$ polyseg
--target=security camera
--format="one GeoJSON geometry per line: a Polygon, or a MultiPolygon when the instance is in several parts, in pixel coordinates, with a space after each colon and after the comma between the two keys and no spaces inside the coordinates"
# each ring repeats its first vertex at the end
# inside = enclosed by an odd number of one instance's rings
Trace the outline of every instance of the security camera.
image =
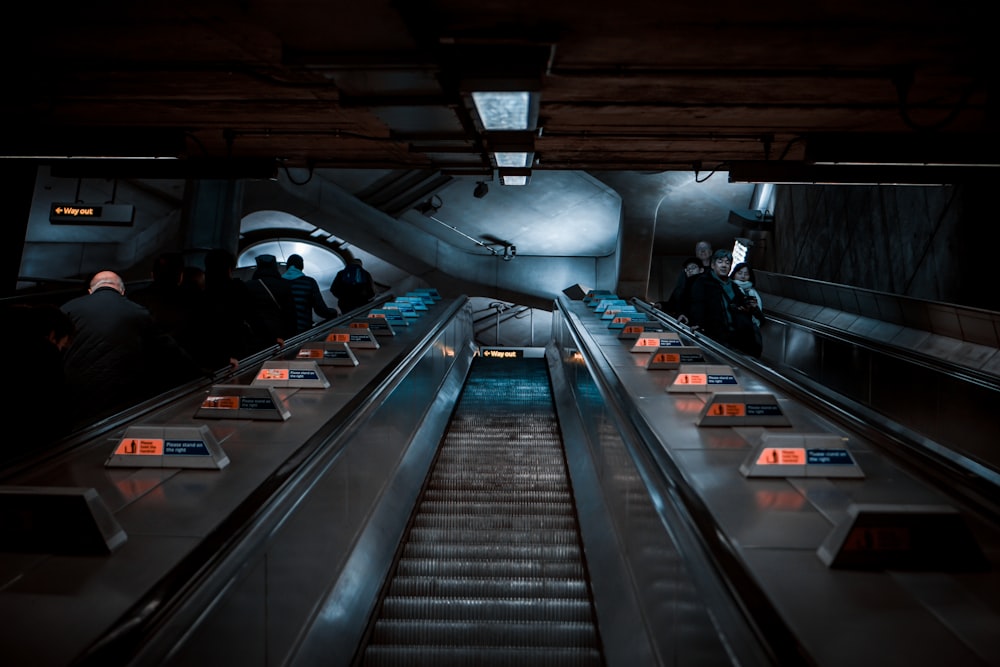
{"type": "Polygon", "coordinates": [[[478,199],[485,197],[488,193],[489,189],[487,184],[483,181],[479,181],[481,182],[477,182],[476,186],[473,192],[473,196],[478,199]]]}

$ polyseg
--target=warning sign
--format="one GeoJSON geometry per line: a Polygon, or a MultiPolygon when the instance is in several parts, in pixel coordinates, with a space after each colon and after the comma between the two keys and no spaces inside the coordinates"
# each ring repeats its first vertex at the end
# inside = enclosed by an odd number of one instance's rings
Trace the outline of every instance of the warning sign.
{"type": "Polygon", "coordinates": [[[201,408],[206,409],[237,410],[240,406],[240,397],[236,395],[227,395],[223,396],[207,396],[201,404],[201,408]]]}
{"type": "Polygon", "coordinates": [[[164,441],[161,439],[148,439],[124,438],[115,449],[114,454],[119,455],[162,455],[164,452],[164,441]]]}
{"type": "Polygon", "coordinates": [[[806,462],[806,453],[804,448],[783,448],[765,447],[760,453],[756,461],[757,465],[804,465],[806,462]]]}
{"type": "Polygon", "coordinates": [[[746,413],[744,403],[719,403],[717,402],[710,405],[705,414],[709,416],[743,417],[746,413]]]}
{"type": "Polygon", "coordinates": [[[262,368],[259,372],[256,379],[259,380],[287,380],[289,377],[289,368],[262,368]]]}

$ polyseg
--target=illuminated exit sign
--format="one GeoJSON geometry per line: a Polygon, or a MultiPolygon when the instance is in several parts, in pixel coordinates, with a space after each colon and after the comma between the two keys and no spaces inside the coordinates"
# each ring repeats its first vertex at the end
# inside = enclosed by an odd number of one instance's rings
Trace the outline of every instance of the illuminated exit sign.
{"type": "Polygon", "coordinates": [[[112,225],[129,226],[133,224],[135,205],[117,204],[58,203],[57,203],[51,203],[49,218],[51,224],[106,225],[112,225]]]}

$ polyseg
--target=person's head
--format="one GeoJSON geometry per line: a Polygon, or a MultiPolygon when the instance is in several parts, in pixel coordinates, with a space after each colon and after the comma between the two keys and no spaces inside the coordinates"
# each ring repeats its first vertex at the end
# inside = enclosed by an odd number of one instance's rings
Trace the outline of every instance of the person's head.
{"type": "Polygon", "coordinates": [[[216,248],[209,251],[205,257],[205,271],[206,279],[221,277],[229,277],[236,266],[236,260],[234,255],[227,250],[220,248],[216,248]]]}
{"type": "Polygon", "coordinates": [[[187,289],[198,290],[203,289],[205,285],[205,271],[196,266],[189,265],[184,267],[182,274],[181,286],[187,289]]]}
{"type": "Polygon", "coordinates": [[[300,271],[304,269],[304,263],[303,259],[300,255],[296,254],[292,254],[287,258],[286,262],[287,266],[291,266],[296,268],[300,270],[300,271]]]}
{"type": "Polygon", "coordinates": [[[280,272],[278,268],[277,258],[271,254],[263,254],[255,256],[256,268],[252,278],[255,279],[266,276],[280,276],[280,272]]]}
{"type": "Polygon", "coordinates": [[[745,262],[742,262],[733,267],[731,274],[731,278],[742,281],[753,282],[753,274],[749,264],[745,262]]]}
{"type": "Polygon", "coordinates": [[[91,295],[98,290],[104,288],[110,288],[115,290],[124,296],[125,290],[124,282],[121,277],[117,274],[111,271],[98,271],[91,280],[88,291],[91,295]]]}
{"type": "Polygon", "coordinates": [[[728,279],[732,265],[733,257],[731,251],[721,249],[716,251],[712,254],[710,268],[719,278],[728,279]]]}
{"type": "Polygon", "coordinates": [[[704,268],[701,260],[697,257],[687,257],[682,264],[682,269],[685,275],[689,277],[700,274],[704,268]]]}
{"type": "Polygon", "coordinates": [[[155,259],[151,273],[153,281],[158,284],[174,286],[179,285],[181,281],[184,268],[183,254],[175,252],[166,252],[161,254],[155,259]]]}
{"type": "Polygon", "coordinates": [[[708,265],[713,255],[712,245],[706,241],[697,241],[695,248],[695,256],[699,259],[703,266],[708,265]]]}

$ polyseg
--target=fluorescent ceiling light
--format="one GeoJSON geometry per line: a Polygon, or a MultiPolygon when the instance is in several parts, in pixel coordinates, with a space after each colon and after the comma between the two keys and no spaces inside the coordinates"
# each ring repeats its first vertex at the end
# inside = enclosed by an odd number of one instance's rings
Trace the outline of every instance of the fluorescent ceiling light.
{"type": "Polygon", "coordinates": [[[497,167],[526,167],[530,166],[528,162],[529,154],[525,152],[495,152],[495,156],[497,167]]]}
{"type": "Polygon", "coordinates": [[[472,97],[478,114],[486,130],[524,130],[529,129],[530,96],[528,92],[472,92],[472,97]]]}
{"type": "Polygon", "coordinates": [[[505,176],[501,177],[502,183],[504,185],[527,185],[528,180],[528,176],[519,176],[513,175],[511,176],[505,176]]]}

